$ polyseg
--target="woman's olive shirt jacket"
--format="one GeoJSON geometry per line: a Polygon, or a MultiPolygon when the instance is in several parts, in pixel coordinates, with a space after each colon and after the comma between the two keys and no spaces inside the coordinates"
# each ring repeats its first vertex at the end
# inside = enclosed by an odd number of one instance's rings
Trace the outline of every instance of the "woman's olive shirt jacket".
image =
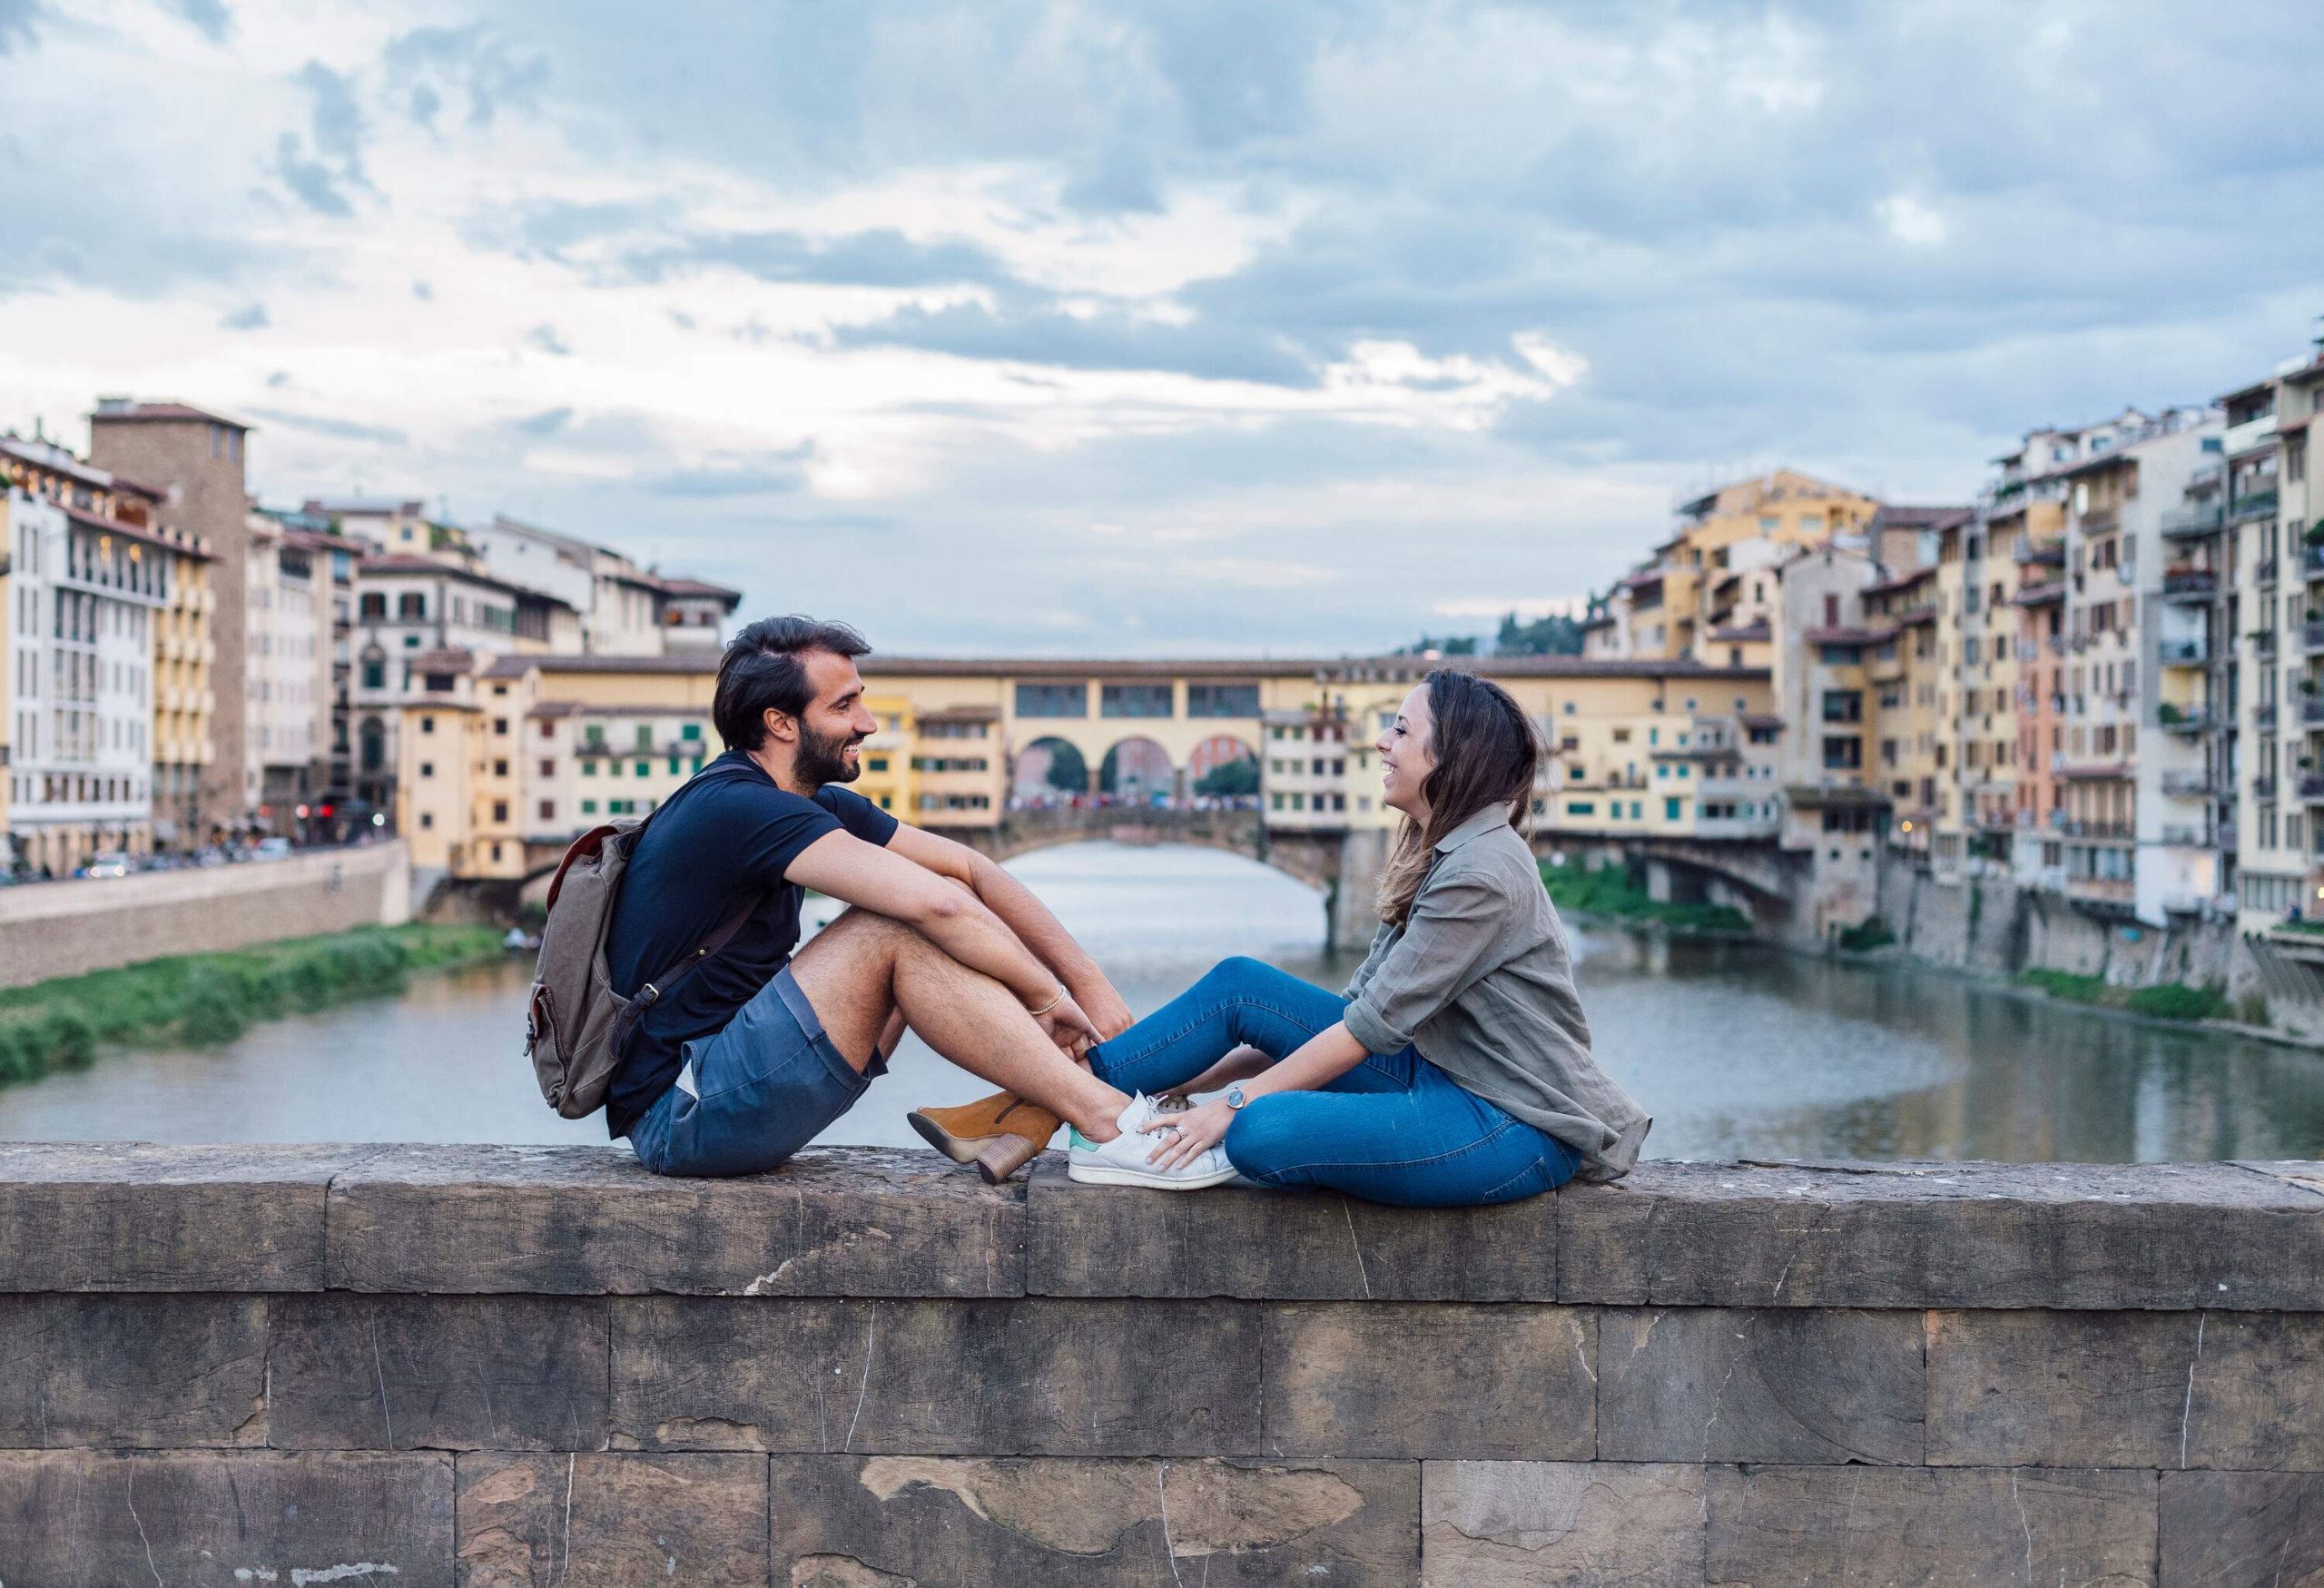
{"type": "Polygon", "coordinates": [[[1575,1149],[1581,1160],[1577,1179],[1619,1179],[1634,1163],[1651,1120],[1591,1058],[1588,1027],[1575,990],[1567,941],[1527,841],[1510,824],[1507,808],[1494,805],[1476,814],[1442,838],[1403,927],[1384,923],[1345,993],[1344,1024],[1368,1051],[1389,1055],[1409,1044],[1464,1088],[1575,1149]]]}

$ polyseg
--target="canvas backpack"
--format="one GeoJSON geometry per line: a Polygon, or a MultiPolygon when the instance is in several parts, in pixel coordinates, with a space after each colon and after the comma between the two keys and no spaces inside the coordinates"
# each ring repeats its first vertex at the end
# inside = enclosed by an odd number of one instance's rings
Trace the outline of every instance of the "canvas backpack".
{"type": "Polygon", "coordinates": [[[581,1119],[603,1107],[630,1035],[639,1019],[681,978],[726,945],[760,901],[746,896],[694,951],[642,985],[634,998],[623,998],[612,987],[607,954],[609,930],[625,875],[651,816],[645,821],[599,825],[571,843],[550,884],[537,972],[527,1005],[526,1047],[545,1100],[566,1119],[581,1119]]]}

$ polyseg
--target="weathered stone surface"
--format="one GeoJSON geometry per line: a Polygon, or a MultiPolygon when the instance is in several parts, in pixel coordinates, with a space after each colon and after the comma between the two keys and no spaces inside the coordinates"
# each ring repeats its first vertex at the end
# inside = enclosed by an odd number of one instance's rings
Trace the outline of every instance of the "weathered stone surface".
{"type": "Polygon", "coordinates": [[[806,1588],[858,1588],[869,1584],[1074,1584],[1076,1588],[1182,1588],[1190,1583],[1287,1583],[1406,1585],[1417,1577],[1418,1463],[1094,1460],[811,1455],[772,1458],[774,1581],[806,1588]]]}
{"type": "Polygon", "coordinates": [[[1462,1461],[1425,1464],[1422,1504],[1423,1583],[1426,1588],[1531,1588],[1552,1583],[1569,1588],[1702,1588],[1706,1494],[1709,1470],[1700,1465],[1462,1461]]]}
{"type": "Polygon", "coordinates": [[[608,1377],[608,1304],[602,1299],[522,1297],[373,1297],[336,1294],[280,1298],[273,1303],[269,1352],[271,1443],[279,1448],[597,1450],[606,1444],[608,1377]]]}
{"type": "Polygon", "coordinates": [[[1721,1588],[1818,1588],[1824,1584],[1880,1583],[1885,1588],[1949,1588],[1970,1583],[2031,1583],[2051,1588],[2122,1588],[2153,1582],[2157,1505],[2156,1474],[2141,1472],[1898,1468],[1857,1465],[1711,1468],[1705,1577],[1721,1588]]]}
{"type": "Polygon", "coordinates": [[[1067,1178],[1062,1155],[1048,1154],[1036,1163],[1027,1195],[1026,1287],[1030,1293],[1065,1296],[1236,1297],[1283,1299],[1551,1301],[1557,1299],[1557,1213],[1552,1195],[1490,1208],[1421,1209],[1390,1208],[1328,1192],[1268,1190],[1236,1186],[1196,1196],[1075,1185],[1067,1178]]]}
{"type": "Polygon", "coordinates": [[[2324,1468],[2324,1317],[2308,1314],[2030,1311],[1936,1312],[1928,1316],[1929,1459],[1932,1465],[2190,1467],[2312,1470],[2324,1468]]]}
{"type": "Polygon", "coordinates": [[[0,1446],[56,1449],[261,1445],[266,1443],[265,1356],[267,1302],[260,1297],[67,1295],[0,1297],[0,1446]]]}
{"type": "Polygon", "coordinates": [[[146,1144],[0,1144],[0,1291],[293,1291],[322,1288],[325,1187],[334,1173],[381,1149],[375,1147],[301,1146],[163,1147],[146,1144]]]}
{"type": "Polygon", "coordinates": [[[1265,1450],[1268,1455],[1588,1460],[1593,1452],[1595,1316],[1581,1309],[1520,1304],[1482,1307],[1423,1303],[1367,1306],[1335,1302],[1288,1306],[1268,1309],[1265,1364],[1265,1450]]]}
{"type": "Polygon", "coordinates": [[[22,1584],[169,1584],[171,1588],[251,1588],[261,1583],[386,1582],[397,1588],[450,1588],[454,1582],[452,1461],[448,1455],[251,1452],[89,1453],[0,1453],[0,1580],[22,1584]]]}
{"type": "Polygon", "coordinates": [[[1040,1299],[960,1302],[648,1298],[615,1302],[613,1440],[617,1447],[917,1454],[1050,1455],[1196,1455],[1260,1451],[1260,1318],[1256,1308],[1239,1303],[1040,1299]]]}
{"type": "Polygon", "coordinates": [[[1566,1188],[1558,1194],[1561,1299],[1620,1305],[1913,1307],[2235,1307],[2324,1310],[2324,1198],[2286,1179],[2232,1165],[2014,1165],[1941,1163],[1753,1167],[1645,1162],[1619,1184],[1566,1188]]]}
{"type": "Polygon", "coordinates": [[[759,1588],[767,1583],[767,1477],[763,1458],[740,1455],[511,1454],[465,1453],[458,1457],[458,1551],[461,1588],[556,1588],[676,1583],[715,1588],[759,1588]]]}
{"type": "Polygon", "coordinates": [[[2241,1161],[2238,1166],[2324,1197],[2324,1161],[2311,1160],[2241,1161]]]}
{"type": "Polygon", "coordinates": [[[1763,1308],[1609,1308],[1599,1319],[1597,1455],[1600,1460],[1731,1462],[1918,1464],[1923,1453],[1923,1320],[1921,1313],[1763,1308]]]}
{"type": "Polygon", "coordinates": [[[2324,1475],[2254,1472],[2169,1472],[2161,1475],[2161,1588],[2310,1588],[2324,1581],[2324,1475]]]}
{"type": "Polygon", "coordinates": [[[1019,1186],[992,1188],[934,1154],[867,1149],[811,1149],[773,1173],[731,1180],[663,1179],[641,1168],[625,1147],[587,1148],[396,1147],[339,1177],[331,1189],[328,1272],[332,1289],[463,1293],[989,1296],[1020,1294],[1023,1196],[1019,1186]]]}

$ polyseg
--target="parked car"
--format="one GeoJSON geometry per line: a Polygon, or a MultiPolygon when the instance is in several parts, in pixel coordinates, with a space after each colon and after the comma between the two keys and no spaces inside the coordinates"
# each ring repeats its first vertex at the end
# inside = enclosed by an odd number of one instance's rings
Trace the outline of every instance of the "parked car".
{"type": "Polygon", "coordinates": [[[130,873],[132,868],[129,855],[119,852],[110,852],[92,855],[83,871],[83,875],[89,878],[111,878],[124,877],[130,873]]]}
{"type": "Polygon", "coordinates": [[[275,861],[291,858],[292,846],[289,839],[281,836],[271,836],[262,839],[253,847],[252,859],[260,861],[275,861]]]}

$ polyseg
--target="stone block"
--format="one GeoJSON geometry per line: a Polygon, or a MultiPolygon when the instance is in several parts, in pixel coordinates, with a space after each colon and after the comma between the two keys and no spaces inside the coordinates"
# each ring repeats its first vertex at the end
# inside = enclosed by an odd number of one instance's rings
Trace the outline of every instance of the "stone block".
{"type": "Polygon", "coordinates": [[[1265,1452],[1275,1455],[1588,1460],[1593,1453],[1596,1317],[1586,1310],[1522,1304],[1476,1306],[1421,1303],[1372,1305],[1330,1302],[1285,1306],[1267,1310],[1264,1387],[1265,1452]]]}
{"type": "Polygon", "coordinates": [[[1195,1455],[1261,1451],[1261,1321],[1256,1308],[1240,1303],[1041,1299],[978,1302],[772,1300],[655,1297],[615,1302],[613,1442],[618,1447],[940,1455],[1195,1455]]]}
{"type": "Polygon", "coordinates": [[[337,1294],[279,1298],[273,1303],[268,1360],[272,1445],[280,1448],[597,1450],[606,1445],[609,1345],[605,1299],[519,1297],[376,1297],[337,1294]]]}
{"type": "Polygon", "coordinates": [[[331,1189],[329,1266],[332,1289],[468,1293],[935,1296],[980,1297],[1021,1294],[1022,1188],[986,1188],[977,1176],[924,1150],[812,1149],[768,1174],[720,1181],[656,1178],[637,1164],[626,1147],[590,1148],[394,1147],[336,1179],[331,1189]]]}
{"type": "Polygon", "coordinates": [[[2324,1475],[2258,1472],[2166,1472],[2161,1479],[2161,1588],[2309,1588],[2324,1581],[2324,1475]]]}
{"type": "Polygon", "coordinates": [[[1418,1573],[1419,1465],[1413,1463],[1101,1460],[809,1455],[773,1457],[771,1511],[775,1582],[799,1588],[895,1588],[895,1584],[1074,1584],[1076,1588],[1186,1588],[1189,1583],[1328,1583],[1342,1588],[1412,1583],[1418,1573]]]}
{"type": "Polygon", "coordinates": [[[2308,1314],[2094,1312],[1935,1312],[1928,1317],[1929,1460],[1932,1465],[2324,1469],[2324,1394],[2315,1389],[2318,1364],[2324,1363],[2324,1317],[2308,1314]]]}
{"type": "Polygon", "coordinates": [[[1061,1154],[1039,1159],[1028,1184],[1026,1287],[1030,1293],[1066,1296],[1230,1297],[1283,1299],[1554,1301],[1558,1269],[1556,1197],[1549,1195],[1489,1208],[1422,1209],[1391,1208],[1327,1191],[1283,1191],[1236,1187],[1197,1195],[1078,1186],[1068,1179],[1061,1154]]]}
{"type": "Polygon", "coordinates": [[[265,1362],[267,1301],[260,1297],[163,1294],[144,1296],[75,1295],[0,1297],[0,1446],[58,1449],[84,1446],[114,1449],[263,1445],[267,1438],[265,1362]]]}
{"type": "Polygon", "coordinates": [[[1552,1583],[1569,1588],[1702,1588],[1708,1468],[1689,1465],[1433,1461],[1424,1465],[1421,1512],[1423,1588],[1531,1588],[1552,1583]]]}
{"type": "Polygon", "coordinates": [[[81,1452],[0,1453],[0,1577],[11,1583],[132,1585],[152,1583],[186,1588],[251,1588],[262,1583],[389,1583],[396,1588],[453,1588],[453,1466],[449,1455],[240,1451],[124,1454],[81,1452]]]}
{"type": "Polygon", "coordinates": [[[742,1455],[535,1454],[470,1452],[458,1456],[458,1551],[461,1588],[556,1588],[677,1583],[711,1588],[762,1588],[769,1582],[765,1458],[742,1455]]]}
{"type": "Polygon", "coordinates": [[[1723,1588],[1876,1583],[1886,1588],[1949,1588],[1970,1583],[2034,1583],[2048,1588],[2122,1588],[2153,1583],[2158,1477],[2152,1472],[1932,1469],[1856,1465],[1711,1468],[1705,1577],[1723,1588]]]}
{"type": "Polygon", "coordinates": [[[33,1143],[0,1145],[0,1292],[297,1291],[322,1288],[325,1187],[335,1173],[380,1149],[363,1146],[160,1146],[133,1143],[33,1143]]]}
{"type": "Polygon", "coordinates": [[[1871,1165],[1710,1165],[1648,1162],[1616,1185],[1565,1188],[1558,1196],[1561,1299],[1614,1305],[1890,1307],[2237,1308],[2324,1311],[2324,1198],[2287,1179],[2229,1164],[2120,1165],[1903,1163],[1871,1165]]]}
{"type": "Polygon", "coordinates": [[[1923,1458],[1923,1320],[1921,1313],[1768,1308],[1608,1308],[1599,1317],[1597,1456],[1602,1460],[1915,1465],[1923,1458]]]}

